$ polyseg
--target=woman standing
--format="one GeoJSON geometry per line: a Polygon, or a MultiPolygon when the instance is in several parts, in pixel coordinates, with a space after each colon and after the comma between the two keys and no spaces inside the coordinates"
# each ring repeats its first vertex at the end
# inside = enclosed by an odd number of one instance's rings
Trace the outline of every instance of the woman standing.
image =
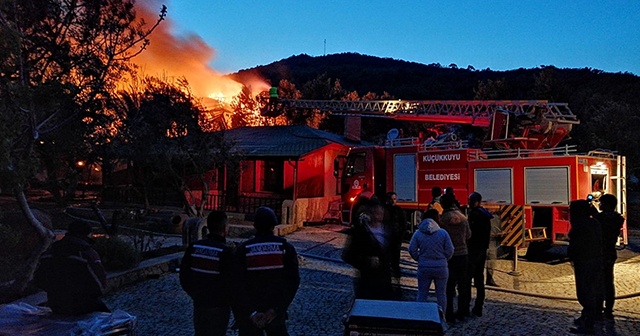
{"type": "Polygon", "coordinates": [[[443,312],[446,311],[447,305],[446,287],[449,274],[448,269],[448,260],[452,257],[454,250],[452,242],[448,233],[444,230],[431,218],[423,218],[416,231],[411,238],[408,250],[412,258],[418,262],[418,269],[417,273],[418,285],[418,292],[417,301],[423,302],[427,300],[431,283],[435,283],[436,296],[438,304],[443,312]]]}
{"type": "Polygon", "coordinates": [[[447,283],[447,306],[445,312],[445,318],[450,323],[455,322],[456,318],[463,320],[471,314],[468,310],[471,294],[470,286],[466,286],[468,256],[467,242],[471,236],[471,231],[466,216],[460,212],[455,204],[457,202],[454,196],[450,194],[446,194],[441,197],[441,204],[444,210],[440,218],[440,225],[449,235],[453,244],[454,248],[453,256],[448,261],[449,277],[447,283]],[[454,314],[454,299],[458,291],[458,308],[456,314],[454,314]]]}
{"type": "Polygon", "coordinates": [[[388,234],[383,224],[384,208],[373,200],[365,204],[365,211],[359,215],[358,220],[349,230],[349,237],[342,255],[343,260],[357,269],[359,273],[354,282],[355,296],[358,299],[383,300],[393,300],[393,294],[391,282],[391,269],[388,234]]]}

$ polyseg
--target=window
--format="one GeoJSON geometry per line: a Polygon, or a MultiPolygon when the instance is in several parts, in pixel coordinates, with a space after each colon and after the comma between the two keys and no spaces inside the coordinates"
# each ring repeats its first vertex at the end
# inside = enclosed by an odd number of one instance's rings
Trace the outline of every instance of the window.
{"type": "Polygon", "coordinates": [[[398,201],[405,202],[412,202],[416,200],[416,169],[415,154],[394,155],[394,191],[397,193],[398,201]]]}
{"type": "Polygon", "coordinates": [[[283,163],[279,161],[262,161],[261,166],[262,168],[260,172],[260,191],[277,192],[281,192],[283,187],[283,163]]]}
{"type": "Polygon", "coordinates": [[[353,176],[353,175],[365,172],[366,164],[366,153],[356,153],[352,155],[350,155],[347,159],[346,172],[346,176],[349,177],[353,176]]]}

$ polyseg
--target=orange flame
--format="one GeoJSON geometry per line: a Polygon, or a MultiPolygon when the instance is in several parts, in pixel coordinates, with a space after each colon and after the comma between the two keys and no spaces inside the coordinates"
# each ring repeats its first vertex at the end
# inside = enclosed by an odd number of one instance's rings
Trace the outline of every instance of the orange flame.
{"type": "MultiPolygon", "coordinates": [[[[242,88],[242,84],[231,79],[212,69],[208,64],[215,56],[215,50],[210,46],[199,36],[194,33],[180,38],[174,34],[174,25],[170,19],[171,9],[168,5],[168,17],[149,37],[150,43],[146,50],[134,58],[134,62],[143,70],[144,74],[153,76],[174,78],[185,77],[189,83],[194,95],[201,98],[207,108],[221,104],[229,104],[233,98],[239,94],[242,88]]],[[[143,5],[135,7],[138,15],[148,23],[155,22],[161,5],[160,0],[145,0],[137,2],[143,5]]],[[[262,79],[256,78],[254,83],[248,84],[256,96],[260,91],[268,89],[269,85],[262,79]]]]}

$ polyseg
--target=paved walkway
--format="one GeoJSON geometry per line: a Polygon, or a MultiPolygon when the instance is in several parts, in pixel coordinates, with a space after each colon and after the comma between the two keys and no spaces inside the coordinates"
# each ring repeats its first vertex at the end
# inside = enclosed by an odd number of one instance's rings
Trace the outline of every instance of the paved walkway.
{"type": "MultiPolygon", "coordinates": [[[[517,266],[520,276],[509,275],[514,266],[511,260],[499,260],[495,276],[497,282],[501,287],[487,292],[487,299],[484,316],[452,324],[445,335],[567,335],[573,319],[579,315],[580,306],[575,299],[575,289],[573,275],[570,264],[561,260],[545,263],[518,261],[517,266]],[[531,295],[515,294],[520,292],[531,295]]],[[[291,335],[342,335],[344,331],[342,320],[353,298],[352,283],[354,272],[352,268],[339,260],[346,236],[338,232],[342,226],[328,226],[305,228],[286,237],[302,256],[301,269],[301,286],[289,312],[289,328],[291,335]]],[[[173,273],[123,288],[104,298],[110,307],[124,310],[138,317],[137,335],[193,335],[191,316],[192,311],[190,298],[180,289],[177,273],[173,273]]],[[[640,297],[633,297],[616,301],[615,322],[597,324],[598,335],[640,335],[640,297]]],[[[622,296],[640,292],[640,254],[627,249],[619,252],[619,261],[616,265],[617,295],[622,296]]],[[[404,250],[403,255],[403,300],[414,300],[417,286],[415,278],[416,265],[404,250]]],[[[635,237],[634,248],[637,252],[639,238],[635,237]]],[[[227,335],[237,335],[236,331],[230,329],[227,335]]]]}

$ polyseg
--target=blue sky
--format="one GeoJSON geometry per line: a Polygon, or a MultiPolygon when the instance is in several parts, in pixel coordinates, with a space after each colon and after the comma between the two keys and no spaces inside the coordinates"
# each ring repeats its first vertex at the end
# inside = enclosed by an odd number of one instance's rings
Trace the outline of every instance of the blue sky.
{"type": "Polygon", "coordinates": [[[164,2],[168,8],[168,17],[172,22],[173,33],[179,36],[198,35],[215,51],[209,66],[222,73],[228,73],[270,63],[298,54],[307,54],[312,56],[348,52],[405,60],[427,64],[439,63],[446,67],[453,62],[460,67],[471,65],[478,69],[504,70],[552,65],[562,68],[580,68],[587,67],[612,72],[630,72],[640,76],[640,1],[549,0],[531,1],[480,0],[476,1],[375,1],[305,1],[255,1],[169,0],[164,2]]]}

